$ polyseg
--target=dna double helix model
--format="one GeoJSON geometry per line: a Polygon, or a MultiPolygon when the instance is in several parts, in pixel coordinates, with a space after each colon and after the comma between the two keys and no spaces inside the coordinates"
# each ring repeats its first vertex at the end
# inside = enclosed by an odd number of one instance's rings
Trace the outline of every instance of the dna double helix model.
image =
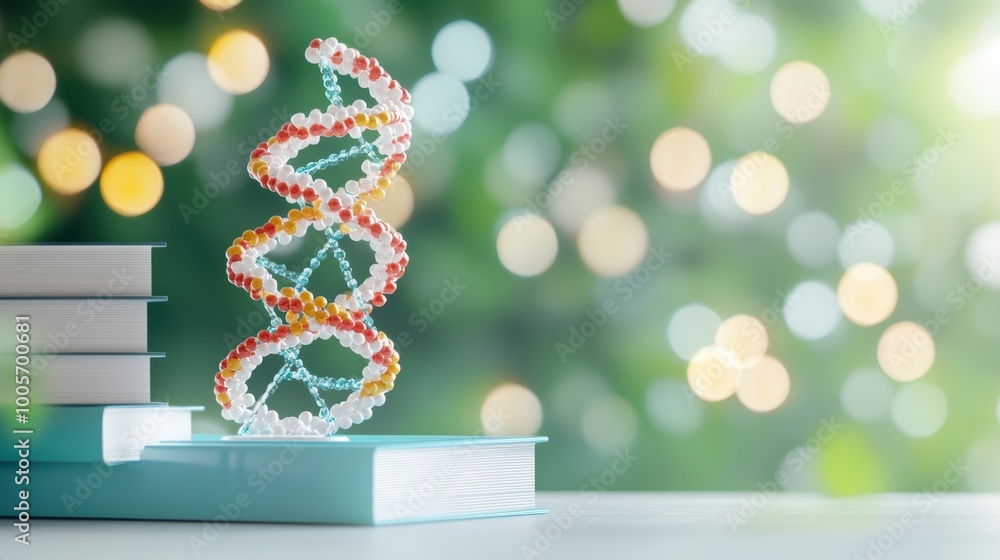
{"type": "Polygon", "coordinates": [[[401,367],[392,341],[375,327],[369,314],[392,294],[409,261],[401,235],[379,218],[366,203],[382,199],[403,162],[410,143],[410,94],[373,59],[333,39],[312,41],[304,54],[308,61],[319,66],[330,105],[324,112],[314,108],[308,115],[296,114],[271,138],[255,147],[250,156],[248,172],[264,188],[276,193],[295,206],[284,217],[274,216],[257,229],[245,231],[226,251],[229,282],[247,291],[253,300],[261,301],[270,318],[270,327],[243,341],[220,362],[214,391],[224,418],[240,424],[239,435],[330,435],[370,418],[374,407],[382,405],[401,367]],[[359,378],[314,375],[299,357],[303,346],[332,337],[368,361],[359,378]],[[270,250],[305,234],[312,228],[325,236],[323,244],[300,272],[266,258],[270,250]],[[283,418],[266,404],[281,383],[294,380],[304,383],[319,409],[283,418]],[[306,290],[313,271],[332,257],[339,265],[348,289],[331,300],[306,290]],[[296,169],[287,163],[304,148],[330,137],[354,139],[357,144],[296,169]],[[340,243],[345,238],[367,242],[376,257],[366,279],[357,281],[340,243]],[[335,191],[322,179],[314,178],[312,173],[361,157],[362,179],[349,180],[335,191]],[[279,354],[284,362],[259,399],[248,391],[247,383],[256,367],[269,355],[279,354]],[[351,76],[377,103],[369,108],[363,99],[344,104],[337,76],[351,76]],[[343,401],[329,405],[320,392],[350,392],[343,401]],[[363,135],[374,130],[378,136],[369,142],[363,135]]]}

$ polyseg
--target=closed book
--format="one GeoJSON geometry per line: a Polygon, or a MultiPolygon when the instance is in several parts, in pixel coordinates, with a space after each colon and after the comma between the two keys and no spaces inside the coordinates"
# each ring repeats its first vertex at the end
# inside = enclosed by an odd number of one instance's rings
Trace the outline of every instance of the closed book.
{"type": "Polygon", "coordinates": [[[146,244],[36,244],[0,246],[0,268],[4,273],[3,282],[0,282],[0,296],[6,297],[97,296],[151,296],[151,250],[156,247],[164,247],[163,243],[146,244]]]}
{"type": "Polygon", "coordinates": [[[0,298],[0,325],[9,325],[11,336],[0,336],[0,353],[11,354],[20,348],[14,334],[14,324],[26,322],[29,326],[27,343],[23,346],[28,352],[49,354],[62,353],[95,353],[100,352],[147,353],[147,303],[166,301],[165,297],[93,296],[88,297],[44,298],[0,298]],[[28,317],[18,321],[16,317],[28,317]]]}
{"type": "MultiPolygon", "coordinates": [[[[206,437],[184,442],[163,442],[146,446],[140,461],[114,465],[99,463],[31,463],[29,490],[32,517],[186,520],[214,522],[271,522],[380,525],[425,521],[545,513],[535,505],[534,445],[546,438],[394,436],[351,436],[334,440],[302,438],[291,440],[226,440],[206,437]]],[[[5,495],[15,495],[14,477],[3,477],[0,487],[5,495]]],[[[14,464],[5,462],[2,467],[13,473],[14,464]]],[[[9,507],[2,515],[11,516],[9,507]]]]}
{"type": "MultiPolygon", "coordinates": [[[[150,400],[150,363],[152,358],[163,357],[163,353],[127,354],[115,354],[103,353],[77,354],[32,355],[29,362],[31,402],[42,404],[148,404],[150,400]]],[[[0,405],[13,405],[18,395],[15,390],[16,376],[1,376],[0,381],[0,405]]]]}
{"type": "Polygon", "coordinates": [[[138,460],[144,446],[164,440],[182,440],[191,438],[191,413],[203,407],[174,407],[159,403],[143,405],[75,406],[51,406],[31,405],[25,424],[17,424],[15,409],[7,407],[0,409],[0,425],[3,429],[5,438],[12,438],[14,442],[6,441],[0,449],[0,461],[18,461],[19,451],[14,446],[19,440],[30,439],[30,458],[33,466],[41,462],[79,462],[85,464],[95,461],[112,464],[138,460]],[[14,433],[14,430],[30,430],[32,433],[14,433]]]}

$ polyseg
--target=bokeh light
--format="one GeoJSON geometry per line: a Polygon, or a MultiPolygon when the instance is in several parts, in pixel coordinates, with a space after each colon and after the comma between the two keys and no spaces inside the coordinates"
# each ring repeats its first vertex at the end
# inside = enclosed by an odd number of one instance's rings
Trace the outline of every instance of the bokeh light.
{"type": "Polygon", "coordinates": [[[864,421],[875,421],[884,417],[888,412],[892,395],[892,388],[891,381],[884,374],[873,368],[862,368],[851,373],[844,382],[841,388],[840,397],[841,405],[850,417],[864,421]]]}
{"type": "Polygon", "coordinates": [[[595,273],[607,277],[620,277],[634,270],[641,262],[647,251],[649,239],[645,224],[635,212],[623,206],[610,206],[593,213],[583,224],[578,237],[578,250],[586,266],[595,273]]]}
{"type": "Polygon", "coordinates": [[[668,17],[675,7],[675,0],[617,0],[618,6],[624,18],[632,24],[638,27],[651,27],[660,24],[668,17]]]}
{"type": "Polygon", "coordinates": [[[160,101],[178,106],[187,113],[198,130],[209,130],[217,127],[225,121],[232,109],[233,99],[230,94],[220,89],[210,77],[208,71],[207,59],[202,54],[187,52],[173,57],[163,68],[157,92],[160,101]]]}
{"type": "Polygon", "coordinates": [[[736,165],[736,160],[729,160],[718,165],[709,173],[699,194],[699,207],[709,226],[718,231],[728,233],[741,230],[749,226],[753,220],[753,216],[745,212],[736,204],[732,194],[731,178],[736,165]]]}
{"type": "Polygon", "coordinates": [[[809,122],[819,117],[826,109],[830,99],[830,83],[825,73],[814,64],[804,61],[791,61],[779,68],[774,75],[770,87],[770,95],[772,106],[779,115],[788,122],[798,124],[809,122]]]}
{"type": "Polygon", "coordinates": [[[786,244],[791,255],[796,261],[805,266],[815,268],[827,266],[834,260],[837,254],[838,242],[841,234],[839,226],[835,220],[827,214],[822,212],[810,212],[801,215],[793,220],[786,231],[786,244]]]}
{"type": "Polygon", "coordinates": [[[944,394],[937,386],[925,381],[915,381],[899,389],[892,400],[891,411],[891,416],[894,423],[902,432],[911,437],[920,438],[928,437],[938,432],[943,425],[947,417],[948,407],[947,400],[944,394]]]}
{"type": "Polygon", "coordinates": [[[1000,74],[996,70],[1000,64],[1000,37],[961,59],[954,69],[948,82],[948,89],[952,100],[963,112],[976,117],[994,117],[1000,114],[1000,74]]]}
{"type": "Polygon", "coordinates": [[[766,214],[776,209],[787,198],[789,187],[789,177],[784,165],[774,156],[764,151],[756,151],[741,157],[737,162],[731,177],[732,192],[735,203],[742,209],[751,214],[766,214]]]}
{"type": "Polygon", "coordinates": [[[846,227],[841,237],[837,250],[840,263],[846,268],[858,263],[869,262],[887,268],[893,263],[895,256],[895,244],[891,232],[881,223],[870,221],[859,221],[846,227]]]}
{"type": "Polygon", "coordinates": [[[482,27],[475,23],[465,20],[458,20],[445,25],[436,35],[431,45],[431,55],[436,68],[440,71],[451,75],[463,81],[470,81],[479,78],[489,67],[492,56],[492,48],[490,37],[482,27]]]}
{"type": "Polygon", "coordinates": [[[1000,274],[993,273],[994,264],[1000,257],[1000,220],[982,225],[975,229],[969,237],[965,250],[965,263],[969,273],[985,285],[994,289],[1000,288],[1000,274]]]}
{"type": "Polygon", "coordinates": [[[199,0],[204,6],[212,10],[219,11],[223,11],[231,9],[240,4],[242,0],[199,0]]]}
{"type": "Polygon", "coordinates": [[[135,138],[139,148],[161,165],[173,165],[185,159],[194,147],[195,137],[194,125],[187,113],[179,107],[169,104],[160,104],[149,108],[143,112],[136,126],[135,138]]]}
{"type": "Polygon", "coordinates": [[[704,180],[711,166],[711,153],[709,145],[703,136],[694,130],[683,127],[676,127],[663,132],[653,144],[650,154],[650,163],[653,175],[660,185],[671,191],[682,191],[694,188],[704,180]]]}
{"type": "Polygon", "coordinates": [[[505,172],[510,177],[523,184],[535,186],[544,183],[554,172],[559,162],[560,150],[558,138],[553,131],[541,123],[526,123],[515,128],[507,138],[502,149],[501,156],[505,172]]]}
{"type": "Polygon", "coordinates": [[[540,216],[529,214],[514,216],[502,226],[497,237],[497,252],[502,265],[511,272],[520,276],[535,276],[547,270],[555,260],[558,250],[558,241],[555,230],[549,222],[540,216]]]}
{"type": "Polygon", "coordinates": [[[53,68],[47,59],[37,53],[29,51],[21,51],[11,55],[0,64],[0,100],[13,111],[24,113],[34,112],[45,106],[54,95],[56,84],[56,76],[53,68]]]}
{"type": "Polygon", "coordinates": [[[94,183],[100,173],[102,161],[98,145],[92,136],[78,129],[65,129],[50,136],[42,145],[38,154],[37,162],[40,178],[57,193],[71,195],[82,191],[94,183]]]}
{"type": "Polygon", "coordinates": [[[0,206],[0,230],[7,231],[15,230],[28,222],[38,209],[42,200],[41,188],[33,175],[21,166],[17,164],[7,164],[0,167],[0,198],[3,202],[0,206]]]}
{"type": "Polygon", "coordinates": [[[878,343],[878,361],[883,371],[890,377],[898,381],[912,381],[921,377],[927,373],[934,363],[936,351],[934,340],[931,334],[919,324],[909,321],[903,321],[892,325],[885,330],[878,343]]]}
{"type": "Polygon", "coordinates": [[[541,402],[531,390],[523,386],[512,383],[507,383],[494,388],[485,398],[481,407],[480,418],[482,428],[487,435],[494,436],[530,436],[537,433],[542,423],[543,413],[541,402]]]}
{"type": "Polygon", "coordinates": [[[898,298],[897,286],[893,277],[886,269],[871,263],[859,263],[847,269],[841,279],[837,291],[838,304],[846,317],[858,325],[869,326],[877,324],[888,318],[895,308],[898,298]]]}
{"type": "Polygon", "coordinates": [[[767,352],[769,341],[766,328],[760,320],[752,316],[740,314],[728,318],[720,324],[716,330],[714,339],[715,345],[725,348],[735,355],[743,367],[751,366],[757,363],[767,352]]]}
{"type": "Polygon", "coordinates": [[[210,47],[207,57],[208,73],[214,83],[222,90],[231,94],[243,94],[253,91],[262,84],[268,73],[270,66],[270,59],[266,48],[258,37],[244,30],[233,30],[225,33],[217,38],[210,47]]]}
{"type": "Polygon", "coordinates": [[[39,110],[31,113],[15,113],[11,120],[10,130],[19,149],[25,154],[31,157],[36,157],[41,146],[50,136],[70,126],[70,118],[68,110],[63,102],[55,96],[46,106],[39,110]]]}
{"type": "Polygon", "coordinates": [[[684,383],[675,379],[658,379],[649,386],[645,399],[647,412],[653,424],[665,432],[670,434],[681,435],[692,433],[698,429],[702,422],[704,414],[704,407],[701,400],[690,398],[690,388],[684,383]]]}
{"type": "Polygon", "coordinates": [[[721,401],[731,396],[735,393],[740,382],[740,367],[738,358],[727,349],[713,345],[705,347],[697,351],[690,361],[687,367],[687,378],[690,389],[700,398],[709,402],[721,401]]]}
{"type": "Polygon", "coordinates": [[[716,41],[719,45],[717,55],[718,60],[725,66],[734,71],[747,74],[755,73],[767,67],[773,60],[777,47],[777,34],[772,23],[759,15],[743,12],[737,12],[732,23],[721,34],[716,41]]]}
{"type": "Polygon", "coordinates": [[[638,419],[634,409],[630,402],[617,395],[608,393],[598,396],[586,403],[583,407],[581,422],[581,428],[584,439],[588,446],[597,453],[608,454],[628,448],[633,443],[638,431],[638,419]]]}
{"type": "Polygon", "coordinates": [[[86,28],[80,37],[76,51],[77,61],[82,72],[93,82],[108,88],[131,87],[140,80],[144,73],[154,71],[151,67],[154,57],[153,43],[148,31],[141,25],[131,20],[114,18],[102,20],[86,28]]]}
{"type": "Polygon", "coordinates": [[[467,117],[470,110],[470,99],[468,91],[462,82],[450,74],[437,72],[426,75],[415,83],[411,91],[412,100],[411,104],[414,110],[414,123],[428,131],[447,134],[459,128],[467,117]]]}
{"type": "Polygon", "coordinates": [[[784,303],[783,314],[789,329],[796,337],[806,340],[815,340],[823,338],[831,334],[840,325],[842,317],[836,294],[827,284],[817,281],[805,281],[795,286],[789,293],[784,303]]]}
{"type": "Polygon", "coordinates": [[[409,219],[413,212],[414,206],[414,195],[412,187],[405,177],[397,175],[393,180],[385,195],[381,200],[368,202],[368,207],[374,211],[380,219],[386,222],[395,229],[401,228],[409,219]]]}
{"type": "Polygon", "coordinates": [[[711,308],[699,303],[691,303],[678,308],[671,317],[667,325],[667,338],[671,348],[683,360],[691,360],[697,351],[712,344],[721,324],[721,319],[711,308]]]}
{"type": "Polygon", "coordinates": [[[152,159],[140,152],[126,152],[113,158],[108,162],[100,176],[101,193],[107,205],[118,214],[129,217],[141,215],[152,209],[160,199],[163,193],[164,184],[161,170],[152,159]]]}
{"type": "Polygon", "coordinates": [[[607,172],[595,166],[589,166],[583,169],[570,170],[566,182],[558,178],[560,191],[557,196],[551,196],[550,214],[554,222],[561,230],[574,234],[578,233],[586,219],[594,213],[615,203],[617,192],[614,182],[607,172]]]}
{"type": "Polygon", "coordinates": [[[774,410],[784,403],[790,393],[790,377],[784,365],[774,357],[765,355],[757,360],[753,365],[742,369],[737,390],[737,397],[747,408],[755,412],[768,412],[774,410]]]}

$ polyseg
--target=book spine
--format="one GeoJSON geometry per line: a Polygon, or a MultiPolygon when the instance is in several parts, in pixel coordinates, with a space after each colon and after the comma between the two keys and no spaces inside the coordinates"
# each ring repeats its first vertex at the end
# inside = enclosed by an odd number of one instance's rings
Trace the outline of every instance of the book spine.
{"type": "MultiPolygon", "coordinates": [[[[103,461],[103,418],[105,406],[37,406],[32,409],[31,425],[19,426],[20,430],[26,427],[32,432],[27,434],[14,434],[11,429],[3,428],[4,443],[0,448],[0,461],[17,461],[19,449],[14,448],[23,440],[28,440],[31,461],[80,462],[103,461]]],[[[14,417],[13,413],[7,414],[5,409],[2,413],[5,420],[14,417]]]]}
{"type": "MultiPolygon", "coordinates": [[[[116,465],[100,463],[32,463],[29,485],[31,516],[53,518],[97,518],[239,522],[272,522],[350,524],[373,524],[372,507],[371,451],[357,449],[304,452],[294,444],[243,451],[239,446],[203,446],[178,444],[148,446],[141,461],[116,465]]],[[[7,496],[15,489],[9,477],[1,477],[0,490],[7,496]]],[[[6,472],[13,472],[16,464],[4,462],[0,466],[6,472]]],[[[0,515],[9,517],[12,512],[9,508],[0,515]]]]}

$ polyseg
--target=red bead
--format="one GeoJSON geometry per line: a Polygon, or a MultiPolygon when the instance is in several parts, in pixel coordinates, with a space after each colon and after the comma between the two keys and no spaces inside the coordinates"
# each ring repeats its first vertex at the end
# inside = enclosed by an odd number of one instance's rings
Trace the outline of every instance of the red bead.
{"type": "Polygon", "coordinates": [[[311,187],[307,187],[302,191],[302,195],[306,202],[311,203],[315,201],[319,197],[315,190],[311,187]]]}
{"type": "Polygon", "coordinates": [[[298,298],[291,298],[289,301],[289,309],[293,312],[298,314],[302,312],[303,306],[302,301],[298,298]]]}
{"type": "Polygon", "coordinates": [[[391,280],[387,280],[385,286],[382,291],[385,294],[391,295],[395,292],[397,287],[395,282],[391,280]]]}
{"type": "Polygon", "coordinates": [[[380,237],[385,230],[382,222],[376,222],[371,225],[370,230],[371,234],[376,238],[380,237]]]}
{"type": "Polygon", "coordinates": [[[339,210],[338,216],[341,222],[344,223],[350,222],[353,217],[353,211],[347,208],[339,210]]]}
{"type": "Polygon", "coordinates": [[[221,372],[218,372],[215,377],[215,382],[216,380],[217,385],[223,385],[225,381],[225,378],[223,377],[221,372]]]}
{"type": "Polygon", "coordinates": [[[300,186],[294,183],[289,189],[288,194],[293,198],[298,198],[302,195],[302,190],[300,186]]]}
{"type": "Polygon", "coordinates": [[[269,307],[274,307],[278,302],[278,296],[272,293],[265,296],[265,304],[269,307]]]}
{"type": "Polygon", "coordinates": [[[309,133],[314,136],[319,136],[324,133],[326,129],[319,123],[317,123],[312,125],[309,129],[309,133]]]}
{"type": "Polygon", "coordinates": [[[260,157],[266,153],[266,149],[259,147],[253,150],[250,155],[251,159],[255,159],[260,157]]]}
{"type": "Polygon", "coordinates": [[[363,215],[358,218],[358,224],[363,228],[369,228],[372,224],[372,220],[370,216],[366,215],[363,215]]]}
{"type": "Polygon", "coordinates": [[[232,401],[224,403],[222,405],[224,409],[228,409],[232,408],[232,401]]]}
{"type": "Polygon", "coordinates": [[[298,139],[303,140],[309,137],[309,132],[306,128],[302,127],[298,128],[295,135],[296,135],[298,139]]]}
{"type": "Polygon", "coordinates": [[[289,133],[284,130],[280,130],[276,135],[276,139],[277,137],[278,141],[283,143],[288,141],[289,139],[289,133]]]}
{"type": "Polygon", "coordinates": [[[288,297],[284,297],[279,298],[277,302],[277,306],[279,310],[283,312],[288,312],[289,308],[290,301],[288,297]]]}
{"type": "Polygon", "coordinates": [[[355,332],[356,333],[360,333],[364,332],[365,328],[366,328],[363,322],[359,320],[360,321],[355,321],[351,330],[355,332]]]}
{"type": "Polygon", "coordinates": [[[276,227],[269,222],[262,227],[264,233],[267,237],[271,237],[273,238],[276,234],[276,227]]]}
{"type": "Polygon", "coordinates": [[[343,206],[339,198],[333,197],[327,202],[327,206],[329,210],[335,212],[339,210],[343,206]]]}
{"type": "Polygon", "coordinates": [[[333,135],[338,137],[343,137],[347,132],[347,126],[342,122],[335,122],[331,129],[333,135]]]}
{"type": "Polygon", "coordinates": [[[265,342],[267,342],[270,338],[271,333],[265,329],[263,329],[258,332],[257,337],[260,341],[265,342]]]}
{"type": "Polygon", "coordinates": [[[330,59],[333,64],[341,64],[343,61],[343,55],[342,51],[336,51],[331,55],[330,59]]]}
{"type": "Polygon", "coordinates": [[[262,297],[260,290],[251,290],[249,294],[252,300],[257,301],[259,301],[262,297]]]}
{"type": "Polygon", "coordinates": [[[372,342],[377,339],[378,335],[377,330],[369,328],[363,332],[366,342],[372,342]]]}
{"type": "Polygon", "coordinates": [[[314,38],[310,43],[310,47],[316,49],[320,48],[322,41],[318,38],[314,38]]]}
{"type": "Polygon", "coordinates": [[[383,293],[379,292],[374,294],[371,302],[375,307],[380,307],[386,303],[386,299],[383,293]]]}
{"type": "Polygon", "coordinates": [[[275,330],[275,335],[280,339],[287,337],[290,333],[290,328],[286,325],[281,325],[275,330]]]}
{"type": "Polygon", "coordinates": [[[281,182],[276,185],[276,191],[279,195],[283,196],[288,196],[289,192],[289,187],[285,182],[281,182]]]}
{"type": "Polygon", "coordinates": [[[247,349],[252,352],[256,350],[257,346],[257,342],[255,338],[251,337],[244,342],[244,343],[247,349]]]}

